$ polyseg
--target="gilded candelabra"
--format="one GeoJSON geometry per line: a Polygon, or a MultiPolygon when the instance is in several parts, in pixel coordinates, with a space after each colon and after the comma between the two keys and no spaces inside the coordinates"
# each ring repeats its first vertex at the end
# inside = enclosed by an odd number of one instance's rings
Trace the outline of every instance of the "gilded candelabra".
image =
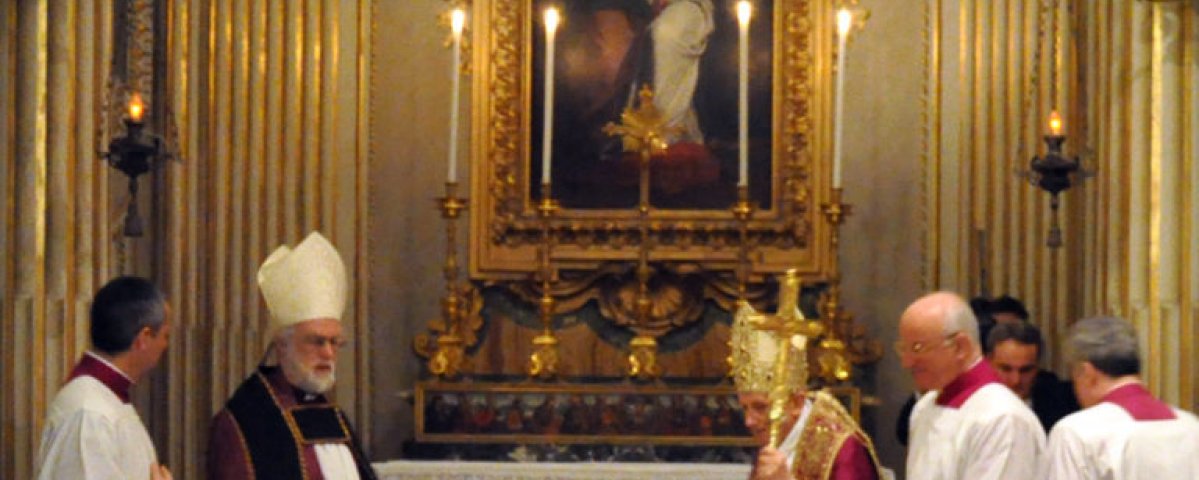
{"type": "Polygon", "coordinates": [[[465,200],[456,195],[457,182],[446,182],[446,196],[437,199],[443,217],[446,221],[446,259],[443,271],[446,287],[446,294],[442,301],[442,320],[444,324],[443,333],[437,337],[437,348],[429,358],[428,367],[431,374],[444,378],[455,378],[461,373],[465,359],[464,339],[462,333],[463,323],[468,303],[465,288],[459,287],[456,232],[457,228],[456,221],[467,208],[465,200]]]}
{"type": "MultiPolygon", "coordinates": [[[[650,176],[651,160],[654,156],[665,154],[668,146],[665,138],[678,128],[666,126],[666,120],[654,104],[654,94],[648,86],[643,86],[639,93],[639,105],[637,109],[628,108],[622,113],[620,125],[609,123],[603,130],[609,135],[622,137],[623,151],[637,153],[640,167],[639,232],[639,243],[638,262],[636,272],[639,284],[636,300],[636,317],[638,326],[643,327],[649,325],[652,313],[652,302],[649,296],[648,284],[652,271],[649,265],[650,238],[649,229],[650,197],[650,176]]],[[[628,357],[628,375],[638,380],[649,380],[659,377],[660,368],[656,361],[657,344],[654,338],[639,332],[630,342],[630,353],[628,357]]]]}
{"type": "Polygon", "coordinates": [[[838,187],[832,189],[829,201],[822,204],[821,208],[830,227],[830,247],[833,257],[827,289],[820,303],[820,313],[825,326],[825,333],[818,345],[816,376],[831,385],[849,381],[852,375],[852,365],[868,363],[881,359],[882,349],[876,340],[858,339],[858,333],[855,329],[852,315],[841,306],[840,295],[839,251],[840,227],[852,211],[851,205],[842,202],[842,189],[838,187]]]}
{"type": "Polygon", "coordinates": [[[528,373],[531,378],[552,379],[557,374],[559,358],[558,347],[559,342],[553,333],[553,315],[555,307],[555,301],[552,295],[552,281],[553,277],[552,258],[554,239],[551,221],[559,208],[558,204],[552,197],[551,183],[542,183],[541,199],[537,207],[542,229],[542,242],[538,249],[538,254],[540,265],[540,280],[542,292],[539,302],[540,319],[543,327],[543,332],[532,340],[534,352],[529,357],[528,373]]]}

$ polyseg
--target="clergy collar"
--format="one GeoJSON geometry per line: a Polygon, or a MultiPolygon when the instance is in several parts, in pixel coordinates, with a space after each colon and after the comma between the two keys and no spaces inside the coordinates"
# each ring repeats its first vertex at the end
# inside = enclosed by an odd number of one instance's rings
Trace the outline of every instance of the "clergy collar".
{"type": "Polygon", "coordinates": [[[1132,381],[1112,388],[1100,401],[1114,404],[1122,408],[1137,421],[1170,420],[1177,418],[1169,406],[1153,397],[1151,393],[1138,381],[1132,381]]]}
{"type": "Polygon", "coordinates": [[[987,384],[1001,382],[992,368],[980,357],[971,367],[957,377],[942,389],[936,398],[936,405],[952,408],[960,408],[973,393],[987,384]]]}
{"type": "Polygon", "coordinates": [[[803,407],[796,420],[787,434],[779,445],[777,449],[787,455],[789,467],[794,462],[794,458],[802,431],[810,415],[812,408],[812,402],[805,394],[803,407]]]}
{"type": "Polygon", "coordinates": [[[132,379],[109,361],[91,351],[85,353],[79,362],[74,368],[69,376],[68,381],[81,376],[90,376],[99,381],[107,387],[124,403],[130,403],[130,390],[133,384],[132,379]]]}

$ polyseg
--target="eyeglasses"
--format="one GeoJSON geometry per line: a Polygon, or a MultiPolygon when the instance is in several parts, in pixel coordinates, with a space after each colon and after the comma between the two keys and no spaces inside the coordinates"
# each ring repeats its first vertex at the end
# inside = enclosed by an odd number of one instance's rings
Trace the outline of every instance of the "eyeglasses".
{"type": "Polygon", "coordinates": [[[916,342],[909,344],[897,340],[893,346],[896,353],[901,356],[906,355],[910,355],[915,356],[930,352],[940,347],[951,345],[955,336],[962,332],[953,332],[947,334],[938,342],[931,343],[921,342],[916,342]]]}
{"type": "Polygon", "coordinates": [[[306,336],[299,339],[301,344],[313,350],[319,350],[325,348],[327,344],[335,350],[339,350],[344,347],[350,342],[346,339],[341,337],[328,337],[316,335],[306,336]]]}

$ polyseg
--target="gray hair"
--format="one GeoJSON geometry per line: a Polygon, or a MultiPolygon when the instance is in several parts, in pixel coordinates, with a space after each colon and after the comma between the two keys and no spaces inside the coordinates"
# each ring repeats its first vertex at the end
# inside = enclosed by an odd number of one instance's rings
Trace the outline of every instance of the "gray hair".
{"type": "Polygon", "coordinates": [[[1140,374],[1139,350],[1136,331],[1127,321],[1116,317],[1094,317],[1078,321],[1072,326],[1067,342],[1067,358],[1072,362],[1089,362],[1098,370],[1109,376],[1114,377],[1140,374]]]}
{"type": "Polygon", "coordinates": [[[947,336],[960,332],[966,334],[973,345],[980,346],[980,338],[978,320],[968,303],[955,295],[956,301],[946,306],[943,319],[943,333],[947,336]]]}

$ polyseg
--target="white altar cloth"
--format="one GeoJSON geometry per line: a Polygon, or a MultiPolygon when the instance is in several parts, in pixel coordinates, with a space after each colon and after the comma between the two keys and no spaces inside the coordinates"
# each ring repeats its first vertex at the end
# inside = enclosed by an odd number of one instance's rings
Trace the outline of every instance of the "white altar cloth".
{"type": "Polygon", "coordinates": [[[563,463],[545,462],[483,462],[461,461],[414,461],[399,460],[373,464],[380,479],[389,480],[610,480],[745,480],[749,476],[750,465],[732,464],[576,462],[563,463]]]}

